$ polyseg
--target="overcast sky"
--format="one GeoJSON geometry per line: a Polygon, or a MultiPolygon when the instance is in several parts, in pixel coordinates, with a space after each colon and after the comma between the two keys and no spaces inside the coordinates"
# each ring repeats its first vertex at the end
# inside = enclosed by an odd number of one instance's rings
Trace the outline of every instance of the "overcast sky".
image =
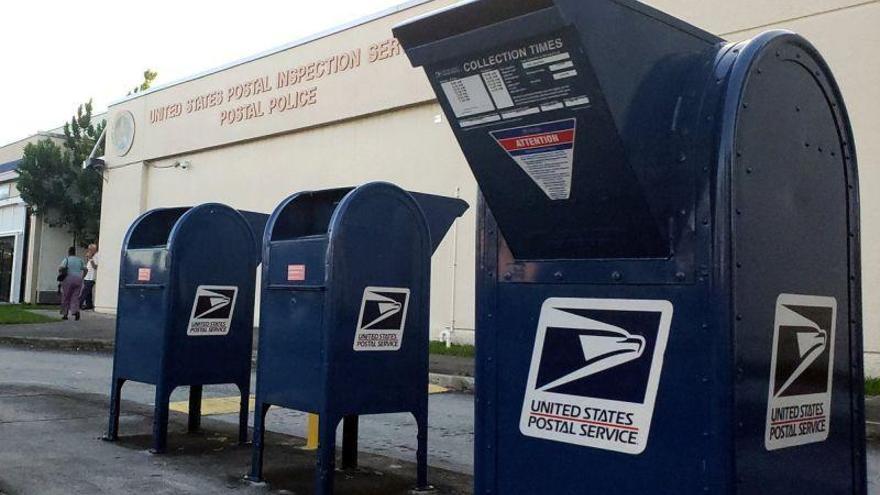
{"type": "Polygon", "coordinates": [[[232,2],[180,0],[150,0],[139,2],[100,0],[80,2],[48,0],[4,2],[0,10],[4,19],[0,31],[0,146],[61,125],[74,113],[78,104],[92,98],[97,112],[139,84],[146,67],[159,72],[156,84],[163,84],[279,46],[402,3],[404,0],[290,0],[282,1],[252,0],[232,2]]]}

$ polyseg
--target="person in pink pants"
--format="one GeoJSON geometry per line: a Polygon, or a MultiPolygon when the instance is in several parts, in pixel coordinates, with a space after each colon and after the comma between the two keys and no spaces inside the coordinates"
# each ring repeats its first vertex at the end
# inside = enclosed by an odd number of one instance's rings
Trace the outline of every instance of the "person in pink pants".
{"type": "Polygon", "coordinates": [[[82,291],[85,266],[83,259],[77,256],[75,247],[70,247],[68,251],[68,255],[62,260],[59,266],[59,280],[61,283],[61,314],[63,320],[67,320],[71,312],[76,320],[80,320],[80,296],[82,291]]]}

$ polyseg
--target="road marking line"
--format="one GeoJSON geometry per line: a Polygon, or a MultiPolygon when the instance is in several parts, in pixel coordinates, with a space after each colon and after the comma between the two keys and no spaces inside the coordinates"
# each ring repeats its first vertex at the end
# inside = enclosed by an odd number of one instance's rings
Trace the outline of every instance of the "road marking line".
{"type": "MultiPolygon", "coordinates": [[[[230,396],[226,397],[202,398],[202,416],[233,414],[239,412],[240,400],[240,396],[230,396]]],[[[185,400],[170,403],[170,410],[181,413],[188,414],[189,410],[189,401],[185,400]]],[[[439,394],[449,392],[447,388],[429,383],[428,394],[439,394]]],[[[249,410],[253,411],[255,407],[255,397],[251,394],[249,402],[249,410]]]]}
{"type": "MultiPolygon", "coordinates": [[[[240,396],[230,396],[228,397],[203,398],[202,403],[202,416],[230,414],[238,413],[241,399],[240,396]]],[[[189,411],[189,400],[170,403],[170,410],[187,414],[189,411]]],[[[255,398],[252,394],[249,401],[249,410],[253,412],[255,404],[255,398]]]]}
{"type": "Polygon", "coordinates": [[[438,385],[433,384],[429,384],[428,391],[429,394],[437,394],[444,393],[449,391],[449,389],[438,385]]]}

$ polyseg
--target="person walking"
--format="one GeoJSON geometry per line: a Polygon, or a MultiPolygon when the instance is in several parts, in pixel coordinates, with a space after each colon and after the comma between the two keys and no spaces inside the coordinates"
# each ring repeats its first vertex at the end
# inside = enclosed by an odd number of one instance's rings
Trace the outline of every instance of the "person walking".
{"type": "Polygon", "coordinates": [[[59,266],[59,273],[58,280],[61,284],[61,310],[62,320],[68,320],[69,313],[73,313],[75,319],[80,320],[80,296],[82,291],[83,281],[83,277],[85,273],[85,264],[82,258],[76,256],[76,250],[73,246],[68,249],[68,254],[62,261],[59,266]]]}
{"type": "Polygon", "coordinates": [[[96,280],[96,274],[99,262],[99,257],[96,244],[90,244],[87,249],[86,256],[86,274],[83,281],[83,287],[81,299],[81,309],[86,310],[94,310],[94,288],[96,280]]]}

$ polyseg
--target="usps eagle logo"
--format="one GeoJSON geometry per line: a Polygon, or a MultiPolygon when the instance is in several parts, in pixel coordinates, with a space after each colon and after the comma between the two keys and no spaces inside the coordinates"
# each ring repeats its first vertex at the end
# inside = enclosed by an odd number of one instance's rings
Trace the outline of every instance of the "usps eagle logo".
{"type": "Polygon", "coordinates": [[[674,308],[669,301],[655,300],[552,298],[544,302],[541,309],[520,421],[520,431],[526,436],[630,454],[641,454],[646,447],[674,308]]]}
{"type": "Polygon", "coordinates": [[[193,336],[225,335],[229,332],[238,291],[238,287],[232,286],[208,286],[204,285],[197,288],[186,335],[193,336]]]}
{"type": "Polygon", "coordinates": [[[408,288],[378,287],[366,287],[363,292],[353,348],[356,351],[395,351],[400,349],[404,332],[410,292],[408,288]]]}
{"type": "Polygon", "coordinates": [[[631,334],[621,328],[594,320],[586,319],[577,338],[583,357],[582,367],[561,377],[541,386],[539,390],[552,390],[563,385],[576,381],[633,361],[642,357],[646,346],[646,340],[643,336],[631,334]]]}
{"type": "Polygon", "coordinates": [[[777,356],[774,380],[774,397],[797,395],[807,393],[821,393],[826,391],[828,386],[827,377],[830,362],[829,343],[829,335],[831,324],[832,307],[828,306],[815,309],[809,306],[800,306],[793,304],[781,304],[777,310],[777,323],[779,330],[777,337],[777,356]],[[816,313],[811,315],[810,310],[816,313]]]}
{"type": "Polygon", "coordinates": [[[765,439],[765,449],[774,450],[825,441],[828,437],[831,424],[831,395],[833,379],[834,347],[834,338],[837,315],[837,301],[832,297],[792,294],[782,294],[777,297],[771,360],[765,439]]]}

